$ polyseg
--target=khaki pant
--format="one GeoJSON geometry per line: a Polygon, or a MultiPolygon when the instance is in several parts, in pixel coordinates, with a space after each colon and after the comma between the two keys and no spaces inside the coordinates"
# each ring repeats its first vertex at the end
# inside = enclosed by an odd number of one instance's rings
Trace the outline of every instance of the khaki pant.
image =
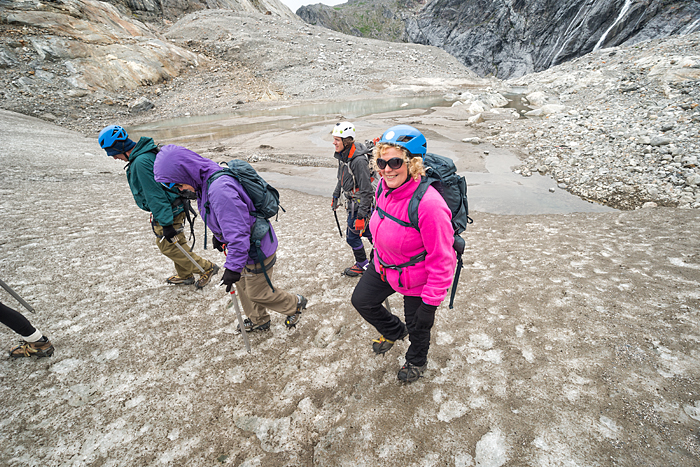
{"type": "MultiPolygon", "coordinates": [[[[196,273],[201,275],[201,271],[173,244],[162,238],[163,234],[163,227],[154,221],[153,229],[157,237],[157,245],[161,253],[173,261],[178,276],[185,278],[189,277],[196,273]]],[[[176,237],[179,245],[183,247],[198,264],[206,271],[213,267],[213,263],[193,253],[188,245],[184,232],[180,232],[176,237]]],[[[186,216],[184,212],[174,217],[173,227],[178,230],[182,227],[186,216]]]]}
{"type": "MultiPolygon", "coordinates": [[[[259,262],[253,266],[248,265],[243,269],[241,280],[236,284],[239,297],[246,316],[251,320],[254,325],[261,325],[271,320],[267,308],[288,316],[295,314],[297,303],[297,296],[276,287],[273,293],[262,272],[254,273],[254,270],[263,271],[259,262]]],[[[272,282],[274,266],[266,270],[272,282]]],[[[263,262],[267,265],[276,258],[274,254],[263,262]]]]}

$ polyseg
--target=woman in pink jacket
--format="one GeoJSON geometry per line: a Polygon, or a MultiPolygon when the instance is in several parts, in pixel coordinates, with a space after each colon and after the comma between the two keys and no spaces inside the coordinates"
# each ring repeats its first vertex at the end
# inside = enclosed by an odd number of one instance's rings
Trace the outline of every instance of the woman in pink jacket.
{"type": "Polygon", "coordinates": [[[366,321],[376,328],[382,336],[372,341],[375,354],[383,354],[391,349],[395,341],[409,336],[410,345],[406,353],[406,362],[398,373],[398,380],[412,382],[419,379],[427,367],[427,357],[430,341],[430,331],[434,322],[436,310],[447,294],[456,264],[456,255],[452,245],[454,241],[450,210],[442,197],[433,187],[429,187],[418,206],[418,229],[410,226],[408,212],[412,196],[421,183],[421,176],[425,175],[422,158],[426,153],[426,139],[417,129],[406,125],[398,125],[387,130],[374,150],[377,169],[382,178],[376,194],[376,210],[370,219],[370,228],[374,241],[374,253],[372,261],[353,292],[352,304],[366,321]],[[396,292],[403,294],[405,323],[383,306],[384,300],[396,292]]]}

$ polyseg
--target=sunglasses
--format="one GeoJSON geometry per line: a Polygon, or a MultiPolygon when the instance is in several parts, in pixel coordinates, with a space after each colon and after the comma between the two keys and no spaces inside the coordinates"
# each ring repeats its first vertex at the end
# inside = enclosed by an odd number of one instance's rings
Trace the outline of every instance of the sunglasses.
{"type": "Polygon", "coordinates": [[[386,169],[387,165],[394,170],[398,169],[402,166],[404,162],[403,158],[394,157],[388,160],[386,160],[379,158],[376,161],[378,168],[381,170],[386,169]]]}

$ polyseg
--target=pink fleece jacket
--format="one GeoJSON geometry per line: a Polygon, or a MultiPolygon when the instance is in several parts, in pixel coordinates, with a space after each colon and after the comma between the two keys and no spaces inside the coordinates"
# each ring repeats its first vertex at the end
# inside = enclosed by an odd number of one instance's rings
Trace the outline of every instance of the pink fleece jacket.
{"type": "MultiPolygon", "coordinates": [[[[419,205],[418,212],[418,224],[420,232],[411,227],[405,227],[386,217],[382,220],[375,209],[370,221],[370,230],[374,239],[374,250],[385,263],[395,265],[405,263],[412,257],[426,250],[427,254],[425,260],[414,265],[404,268],[401,274],[401,283],[404,287],[399,287],[399,271],[383,268],[376,258],[374,262],[376,271],[381,274],[385,274],[386,279],[393,289],[404,295],[421,297],[426,304],[439,306],[446,296],[452,280],[456,265],[456,254],[453,248],[453,233],[450,210],[442,197],[433,187],[429,187],[419,205]]],[[[389,214],[408,223],[408,205],[411,197],[419,185],[420,181],[410,180],[395,190],[390,190],[381,179],[382,193],[376,196],[377,206],[389,214]]]]}

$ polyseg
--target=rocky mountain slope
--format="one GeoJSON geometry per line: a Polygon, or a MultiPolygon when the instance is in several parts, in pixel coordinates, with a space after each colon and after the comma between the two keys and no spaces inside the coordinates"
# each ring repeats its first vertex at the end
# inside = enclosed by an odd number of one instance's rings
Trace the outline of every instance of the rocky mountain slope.
{"type": "Polygon", "coordinates": [[[278,0],[188,0],[184,1],[172,0],[110,0],[109,3],[120,6],[141,20],[158,23],[175,21],[185,15],[190,13],[207,9],[224,9],[239,12],[268,14],[288,19],[298,19],[288,7],[278,0]]]}
{"type": "Polygon", "coordinates": [[[343,97],[349,99],[360,94],[389,92],[404,93],[427,89],[447,91],[450,86],[480,81],[456,59],[438,48],[409,44],[396,44],[338,34],[318,26],[309,26],[295,16],[290,19],[275,13],[250,12],[245,8],[222,10],[203,10],[187,15],[170,26],[139,21],[111,4],[92,0],[60,0],[48,4],[13,1],[0,4],[0,96],[0,107],[35,116],[86,131],[95,131],[108,122],[133,118],[151,118],[169,105],[172,110],[167,117],[228,112],[246,104],[253,105],[274,100],[343,97]],[[408,58],[390,73],[380,64],[392,62],[397,54],[408,58]],[[181,90],[201,90],[199,98],[172,97],[181,90]],[[362,66],[363,73],[353,72],[362,66]],[[416,63],[429,64],[417,68],[416,63]]]}
{"type": "Polygon", "coordinates": [[[308,24],[317,25],[350,35],[397,42],[409,42],[406,32],[405,21],[425,5],[426,0],[351,0],[340,5],[330,6],[322,4],[304,5],[297,10],[296,14],[308,24]]]}
{"type": "Polygon", "coordinates": [[[430,0],[420,9],[420,2],[382,2],[354,1],[333,8],[316,5],[302,7],[296,13],[306,21],[350,34],[376,37],[371,34],[381,34],[384,40],[400,40],[440,47],[456,57],[471,70],[482,76],[492,75],[501,78],[515,77],[544,69],[601,48],[625,44],[631,45],[644,40],[688,33],[700,30],[700,2],[684,0],[634,2],[630,0],[596,0],[592,1],[570,0],[553,3],[539,1],[521,2],[494,2],[483,0],[466,2],[459,0],[430,0]],[[379,22],[387,25],[385,34],[380,28],[367,28],[368,17],[373,19],[382,16],[379,22]],[[397,25],[401,21],[404,26],[399,33],[397,25]]]}
{"type": "Polygon", "coordinates": [[[696,0],[635,2],[631,0],[595,0],[591,1],[569,0],[558,2],[553,6],[541,1],[529,2],[501,3],[482,0],[466,2],[455,0],[433,0],[417,15],[407,22],[407,34],[413,42],[438,46],[457,57],[469,68],[481,75],[492,75],[503,78],[522,76],[533,71],[537,72],[600,48],[622,45],[631,45],[643,40],[664,37],[674,34],[686,34],[700,29],[700,4],[696,0]]]}

